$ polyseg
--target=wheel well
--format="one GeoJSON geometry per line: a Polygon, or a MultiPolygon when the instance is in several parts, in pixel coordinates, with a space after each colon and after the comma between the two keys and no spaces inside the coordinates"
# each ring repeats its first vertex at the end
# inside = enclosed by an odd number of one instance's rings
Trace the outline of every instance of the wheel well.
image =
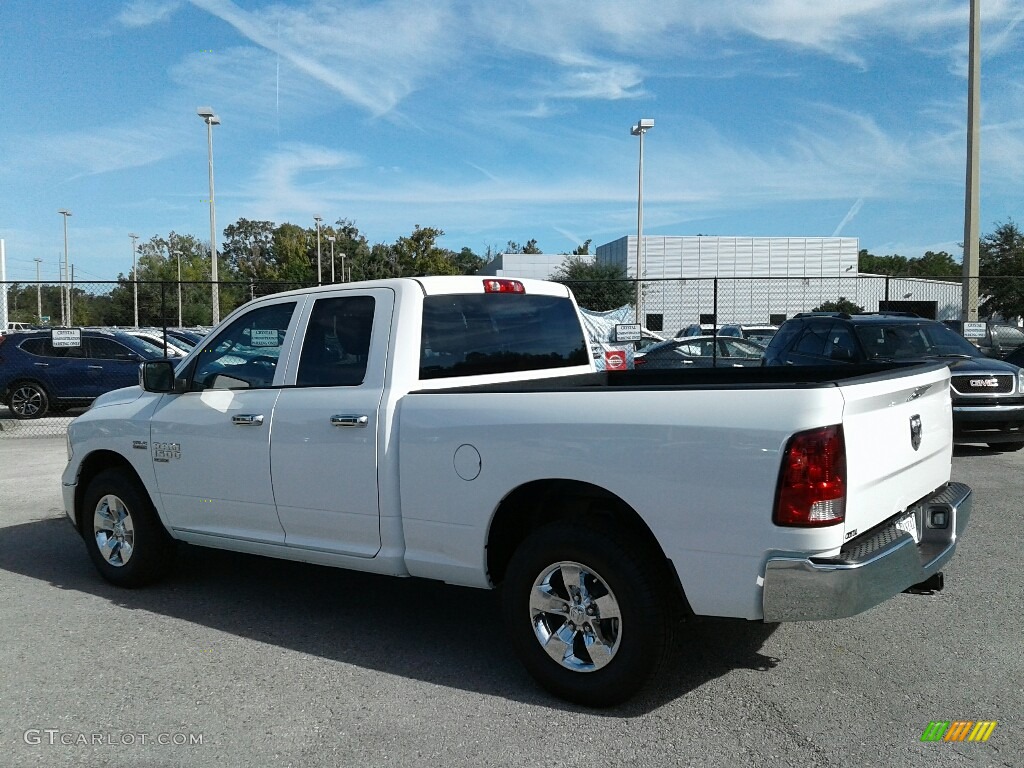
{"type": "Polygon", "coordinates": [[[145,487],[135,469],[125,457],[115,452],[106,450],[99,450],[92,453],[84,459],[79,470],[75,494],[76,519],[79,530],[84,532],[85,518],[83,503],[85,492],[92,480],[101,472],[108,469],[120,468],[128,472],[138,481],[141,488],[145,491],[145,487]]]}
{"type": "Polygon", "coordinates": [[[501,502],[492,520],[487,542],[487,570],[492,583],[496,585],[503,581],[508,564],[515,551],[527,536],[535,530],[555,520],[571,520],[612,529],[635,539],[667,568],[685,603],[685,596],[677,574],[651,530],[639,515],[619,497],[603,488],[584,482],[568,480],[545,480],[531,482],[517,488],[501,502]]]}

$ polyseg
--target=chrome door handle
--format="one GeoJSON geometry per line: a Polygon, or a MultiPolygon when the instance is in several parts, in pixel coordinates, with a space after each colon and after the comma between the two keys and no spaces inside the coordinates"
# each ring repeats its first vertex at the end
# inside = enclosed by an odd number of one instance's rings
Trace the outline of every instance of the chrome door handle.
{"type": "Polygon", "coordinates": [[[34,365],[38,367],[49,367],[49,364],[44,362],[35,362],[34,365]]]}
{"type": "Polygon", "coordinates": [[[331,426],[344,427],[366,427],[368,423],[368,415],[363,415],[338,414],[331,416],[331,426]]]}
{"type": "Polygon", "coordinates": [[[89,364],[88,369],[93,370],[103,370],[103,366],[99,365],[90,365],[89,364]]]}
{"type": "Polygon", "coordinates": [[[236,425],[249,426],[261,426],[264,421],[264,416],[261,414],[256,415],[252,414],[246,414],[242,415],[236,415],[232,416],[232,423],[236,425]]]}

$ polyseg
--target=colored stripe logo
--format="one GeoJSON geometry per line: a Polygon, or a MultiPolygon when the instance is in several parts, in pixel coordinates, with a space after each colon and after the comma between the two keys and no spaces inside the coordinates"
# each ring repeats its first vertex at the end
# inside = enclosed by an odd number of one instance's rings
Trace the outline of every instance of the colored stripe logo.
{"type": "Polygon", "coordinates": [[[997,725],[997,721],[932,721],[925,729],[920,740],[924,742],[935,742],[939,741],[954,742],[984,742],[988,740],[997,725]]]}

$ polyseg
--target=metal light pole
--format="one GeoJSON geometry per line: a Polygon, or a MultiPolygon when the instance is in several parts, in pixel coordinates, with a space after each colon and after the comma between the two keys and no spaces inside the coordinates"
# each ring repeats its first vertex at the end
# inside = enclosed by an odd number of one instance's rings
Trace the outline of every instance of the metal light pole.
{"type": "Polygon", "coordinates": [[[41,258],[33,258],[36,263],[37,285],[37,320],[41,326],[42,323],[41,293],[40,272],[40,267],[42,260],[41,258]]]}
{"type": "MultiPolygon", "coordinates": [[[[68,264],[68,241],[67,220],[72,214],[68,209],[61,209],[57,212],[63,216],[64,236],[64,276],[66,280],[69,273],[68,264]]],[[[62,321],[62,325],[66,327],[71,324],[71,299],[70,288],[65,284],[62,293],[65,297],[63,302],[62,321]]]]}
{"type": "Polygon", "coordinates": [[[334,284],[335,282],[335,266],[334,245],[336,237],[332,235],[329,235],[325,237],[331,243],[331,283],[334,284]]]}
{"type": "Polygon", "coordinates": [[[963,321],[976,321],[978,317],[978,305],[980,254],[979,210],[980,206],[980,84],[980,31],[981,25],[980,0],[970,0],[968,91],[967,148],[963,266],[962,315],[963,321]]]}
{"type": "Polygon", "coordinates": [[[181,251],[174,251],[177,258],[177,276],[178,320],[178,328],[183,328],[182,317],[182,294],[181,271],[181,251]]]}
{"type": "Polygon", "coordinates": [[[654,119],[642,118],[631,129],[631,135],[639,137],[638,193],[637,220],[636,273],[637,284],[636,289],[636,323],[643,325],[642,302],[642,283],[645,249],[643,245],[643,154],[644,134],[654,126],[654,119]]]}
{"type": "Polygon", "coordinates": [[[212,126],[220,124],[220,120],[214,113],[211,107],[199,107],[197,113],[207,125],[208,133],[209,198],[211,249],[211,285],[212,307],[212,324],[217,325],[220,320],[218,270],[216,236],[213,153],[212,134],[212,126]]]}
{"type": "Polygon", "coordinates": [[[137,267],[136,257],[137,251],[136,242],[139,236],[134,233],[129,233],[129,237],[132,241],[132,254],[133,264],[132,268],[133,286],[134,314],[134,327],[139,328],[138,295],[138,290],[137,267]]]}
{"type": "Polygon", "coordinates": [[[347,282],[345,263],[346,255],[344,252],[340,252],[341,260],[341,270],[342,282],[347,282]]]}
{"type": "Polygon", "coordinates": [[[313,216],[316,223],[317,235],[317,261],[318,285],[322,285],[321,256],[321,247],[320,226],[323,218],[319,216],[313,216]]]}

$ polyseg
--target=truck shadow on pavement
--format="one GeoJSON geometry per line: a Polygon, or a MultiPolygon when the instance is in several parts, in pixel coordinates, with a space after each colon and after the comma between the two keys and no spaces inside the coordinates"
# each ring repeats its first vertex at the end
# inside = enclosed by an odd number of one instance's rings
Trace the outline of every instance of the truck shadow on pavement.
{"type": "Polygon", "coordinates": [[[630,703],[606,710],[591,710],[556,700],[537,687],[518,663],[504,633],[497,592],[459,587],[422,579],[402,579],[182,545],[172,574],[146,589],[127,590],[110,586],[96,574],[82,543],[65,519],[51,518],[0,529],[0,569],[49,583],[58,589],[98,596],[123,609],[148,611],[294,651],[399,676],[555,709],[630,717],[646,714],[733,670],[769,671],[780,662],[758,651],[777,626],[754,622],[707,620],[681,625],[671,664],[630,703]]]}

